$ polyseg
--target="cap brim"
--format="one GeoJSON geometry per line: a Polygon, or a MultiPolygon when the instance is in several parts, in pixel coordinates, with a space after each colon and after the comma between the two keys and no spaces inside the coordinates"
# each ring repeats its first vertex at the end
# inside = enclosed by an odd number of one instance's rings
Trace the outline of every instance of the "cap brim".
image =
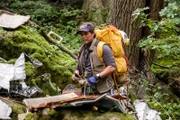
{"type": "Polygon", "coordinates": [[[77,35],[78,34],[81,32],[89,32],[89,29],[81,29],[77,31],[77,35]]]}

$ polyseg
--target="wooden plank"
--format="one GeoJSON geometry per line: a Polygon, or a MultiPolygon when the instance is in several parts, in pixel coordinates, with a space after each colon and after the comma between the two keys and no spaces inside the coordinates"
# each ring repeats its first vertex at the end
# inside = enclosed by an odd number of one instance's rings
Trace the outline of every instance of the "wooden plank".
{"type": "Polygon", "coordinates": [[[78,97],[78,95],[74,93],[70,93],[68,94],[64,94],[55,96],[43,97],[38,98],[24,99],[23,101],[26,105],[27,106],[30,108],[40,108],[48,106],[48,104],[57,102],[65,100],[74,98],[78,97]]]}

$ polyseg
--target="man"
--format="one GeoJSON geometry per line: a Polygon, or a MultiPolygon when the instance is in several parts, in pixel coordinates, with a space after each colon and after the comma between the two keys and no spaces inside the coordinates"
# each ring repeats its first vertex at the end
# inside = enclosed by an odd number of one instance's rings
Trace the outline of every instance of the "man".
{"type": "Polygon", "coordinates": [[[79,50],[78,61],[78,63],[73,75],[72,78],[73,81],[77,81],[82,85],[89,86],[90,90],[88,90],[86,89],[87,94],[91,94],[92,93],[97,94],[101,94],[107,92],[109,92],[114,85],[114,82],[111,76],[112,74],[116,69],[116,64],[110,48],[107,44],[103,45],[103,63],[98,56],[97,51],[97,46],[100,41],[96,40],[95,37],[96,35],[94,31],[94,26],[93,24],[89,22],[84,22],[86,23],[81,24],[79,29],[77,33],[81,35],[81,38],[83,42],[83,44],[79,50]]]}

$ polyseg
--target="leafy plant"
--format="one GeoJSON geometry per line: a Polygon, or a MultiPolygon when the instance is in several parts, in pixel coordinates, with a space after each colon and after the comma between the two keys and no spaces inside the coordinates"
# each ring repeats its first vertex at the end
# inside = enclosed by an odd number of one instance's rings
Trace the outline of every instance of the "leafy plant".
{"type": "MultiPolygon", "coordinates": [[[[171,59],[179,59],[180,57],[180,47],[179,49],[180,41],[180,34],[179,36],[180,30],[180,1],[178,0],[164,0],[167,2],[167,6],[163,9],[160,12],[160,16],[163,18],[159,21],[155,21],[155,20],[148,19],[148,15],[144,11],[148,10],[149,8],[148,7],[144,8],[140,8],[135,11],[134,10],[133,17],[134,15],[134,20],[139,19],[141,23],[141,27],[148,27],[150,30],[150,34],[146,37],[143,38],[137,45],[143,49],[148,50],[146,49],[156,50],[156,58],[158,59],[167,57],[171,56],[171,59]]],[[[146,98],[150,100],[150,102],[149,103],[151,107],[161,112],[161,118],[164,119],[172,118],[173,120],[180,119],[179,112],[180,112],[179,105],[179,101],[175,101],[172,99],[168,99],[173,97],[171,96],[170,98],[170,94],[166,91],[166,92],[163,90],[168,90],[169,88],[167,85],[166,88],[165,88],[158,84],[157,85],[152,87],[153,86],[146,87],[147,92],[151,94],[146,98]]],[[[143,82],[144,85],[147,82],[143,82]]],[[[169,68],[168,71],[170,71],[169,68]]]]}
{"type": "Polygon", "coordinates": [[[145,89],[148,95],[146,96],[145,100],[149,102],[148,103],[151,108],[156,110],[161,113],[160,115],[163,120],[166,119],[170,118],[174,120],[180,119],[180,115],[179,114],[180,111],[179,106],[180,108],[179,102],[180,102],[178,98],[176,99],[175,100],[176,96],[175,97],[174,95],[172,100],[172,95],[170,94],[172,94],[169,87],[161,84],[152,85],[145,80],[143,80],[141,84],[147,88],[145,89]]]}
{"type": "Polygon", "coordinates": [[[138,9],[133,13],[134,19],[138,19],[138,17],[141,21],[141,26],[143,27],[145,26],[150,28],[150,30],[151,34],[148,36],[144,38],[139,42],[138,46],[144,49],[153,49],[157,51],[157,54],[160,54],[162,58],[163,57],[168,56],[170,55],[180,57],[180,50],[178,46],[179,46],[180,42],[180,38],[179,34],[180,30],[180,7],[180,2],[177,0],[165,0],[169,3],[168,4],[165,8],[160,11],[160,14],[162,18],[161,21],[157,21],[149,19],[148,20],[148,15],[143,12],[148,9],[150,8],[140,8],[138,9]]]}

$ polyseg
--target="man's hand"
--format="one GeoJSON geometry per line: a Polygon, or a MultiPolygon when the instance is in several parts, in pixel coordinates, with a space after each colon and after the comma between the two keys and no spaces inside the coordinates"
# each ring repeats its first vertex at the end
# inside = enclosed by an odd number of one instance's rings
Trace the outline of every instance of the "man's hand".
{"type": "Polygon", "coordinates": [[[82,79],[81,76],[76,75],[78,74],[73,74],[72,77],[72,81],[77,82],[82,79]]]}
{"type": "Polygon", "coordinates": [[[87,79],[81,79],[77,81],[82,85],[93,86],[95,83],[96,85],[97,80],[96,76],[93,76],[87,79]]]}
{"type": "Polygon", "coordinates": [[[80,85],[83,85],[90,86],[87,81],[86,79],[82,79],[78,81],[80,85]]]}
{"type": "Polygon", "coordinates": [[[87,81],[90,86],[94,85],[96,82],[96,77],[93,76],[89,78],[88,77],[87,81]]]}

